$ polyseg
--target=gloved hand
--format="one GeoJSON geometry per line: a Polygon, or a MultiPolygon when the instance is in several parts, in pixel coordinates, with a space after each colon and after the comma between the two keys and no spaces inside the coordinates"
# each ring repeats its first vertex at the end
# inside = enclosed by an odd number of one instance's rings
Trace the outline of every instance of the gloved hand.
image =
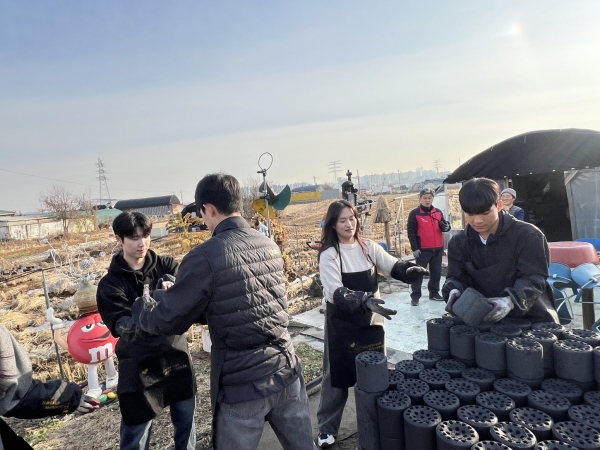
{"type": "Polygon", "coordinates": [[[99,400],[92,396],[85,394],[81,398],[80,403],[76,411],[78,413],[82,415],[90,413],[95,411],[99,409],[100,404],[99,400]]]}
{"type": "Polygon", "coordinates": [[[415,266],[408,268],[406,271],[406,277],[407,281],[412,282],[425,275],[429,275],[429,271],[426,269],[420,266],[415,266]]]}
{"type": "Polygon", "coordinates": [[[51,324],[53,329],[57,329],[64,328],[66,324],[63,320],[54,316],[54,311],[52,307],[49,307],[46,314],[46,320],[51,324]]]}
{"type": "Polygon", "coordinates": [[[166,274],[163,278],[159,279],[159,280],[157,284],[157,289],[160,290],[164,290],[168,289],[173,286],[177,278],[169,274],[166,274]]]}
{"type": "Polygon", "coordinates": [[[441,220],[439,223],[440,228],[442,232],[447,232],[451,230],[451,226],[449,221],[445,220],[441,220]]]}
{"type": "Polygon", "coordinates": [[[449,297],[445,308],[446,312],[451,313],[452,313],[452,307],[455,301],[459,298],[462,293],[457,289],[452,289],[449,293],[449,297]]]}
{"type": "Polygon", "coordinates": [[[421,250],[415,250],[413,253],[414,258],[417,259],[419,258],[421,254],[421,250]]]}
{"type": "Polygon", "coordinates": [[[381,305],[385,304],[384,300],[376,298],[372,296],[369,296],[364,303],[367,307],[369,309],[373,312],[381,315],[387,319],[391,321],[391,315],[395,315],[398,311],[382,307],[381,305]]]}
{"type": "Polygon", "coordinates": [[[497,322],[501,320],[513,309],[514,305],[510,297],[496,297],[492,298],[488,298],[485,300],[493,306],[492,311],[485,316],[483,320],[487,322],[497,322]]]}

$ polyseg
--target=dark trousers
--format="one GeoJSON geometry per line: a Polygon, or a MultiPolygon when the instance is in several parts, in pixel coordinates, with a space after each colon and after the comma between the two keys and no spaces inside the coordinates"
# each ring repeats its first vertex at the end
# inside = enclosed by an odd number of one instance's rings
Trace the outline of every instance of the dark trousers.
{"type": "MultiPolygon", "coordinates": [[[[415,260],[416,264],[425,268],[428,266],[429,272],[430,272],[428,286],[429,295],[439,293],[440,285],[442,259],[443,253],[443,248],[438,249],[429,249],[421,250],[421,255],[415,260]]],[[[421,277],[412,283],[411,284],[411,299],[418,300],[421,296],[421,289],[423,278],[421,277]]]]}

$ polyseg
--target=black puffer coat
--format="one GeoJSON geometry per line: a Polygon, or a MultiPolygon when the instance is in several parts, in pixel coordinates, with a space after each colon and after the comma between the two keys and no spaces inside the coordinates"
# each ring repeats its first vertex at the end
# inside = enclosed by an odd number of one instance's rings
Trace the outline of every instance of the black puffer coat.
{"type": "Polygon", "coordinates": [[[489,236],[486,245],[482,243],[479,234],[469,226],[450,240],[448,247],[448,275],[442,290],[443,297],[447,302],[450,290],[457,289],[462,292],[470,286],[489,298],[509,296],[515,305],[508,317],[524,317],[534,321],[551,321],[558,322],[552,291],[547,282],[549,261],[549,248],[544,234],[535,226],[518,220],[504,211],[500,211],[500,224],[496,233],[489,236]]]}
{"type": "Polygon", "coordinates": [[[220,222],[210,239],[194,249],[183,259],[175,285],[166,291],[157,291],[153,297],[159,302],[152,310],[145,309],[141,300],[133,307],[133,318],[141,329],[151,333],[179,333],[195,322],[208,322],[212,342],[211,359],[211,398],[214,409],[217,401],[236,403],[262,398],[282,390],[298,378],[301,370],[287,328],[289,318],[288,314],[283,261],[279,248],[274,242],[250,227],[243,217],[233,216],[220,222]]]}
{"type": "Polygon", "coordinates": [[[115,337],[120,337],[115,350],[119,363],[119,380],[118,389],[121,413],[125,424],[132,425],[144,423],[154,418],[166,406],[175,402],[191,398],[195,393],[196,386],[185,333],[186,329],[177,334],[162,336],[130,333],[121,318],[129,319],[131,315],[131,307],[137,298],[143,296],[143,284],[148,284],[152,294],[159,280],[167,275],[177,275],[177,264],[171,256],[157,256],[152,250],[148,250],[143,268],[135,271],[130,268],[121,252],[113,257],[108,272],[98,283],[97,300],[99,312],[104,322],[115,337]]]}

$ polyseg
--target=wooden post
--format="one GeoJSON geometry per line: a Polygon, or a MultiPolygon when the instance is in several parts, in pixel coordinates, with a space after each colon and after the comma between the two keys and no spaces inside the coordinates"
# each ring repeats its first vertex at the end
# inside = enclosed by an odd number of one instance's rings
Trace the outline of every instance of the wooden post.
{"type": "Polygon", "coordinates": [[[386,243],[388,250],[388,252],[391,248],[391,244],[389,226],[389,222],[384,222],[384,226],[386,243]]]}
{"type": "Polygon", "coordinates": [[[592,326],[595,322],[594,298],[593,289],[583,289],[582,298],[581,296],[582,302],[583,328],[587,330],[591,330],[592,326]]]}

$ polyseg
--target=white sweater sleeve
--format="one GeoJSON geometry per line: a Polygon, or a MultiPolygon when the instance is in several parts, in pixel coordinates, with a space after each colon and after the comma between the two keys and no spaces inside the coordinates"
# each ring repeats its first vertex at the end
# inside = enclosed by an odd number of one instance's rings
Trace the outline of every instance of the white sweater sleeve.
{"type": "Polygon", "coordinates": [[[319,260],[319,269],[321,281],[323,286],[324,300],[327,302],[333,302],[333,294],[338,287],[343,287],[340,266],[339,256],[335,248],[331,247],[321,254],[319,260]]]}
{"type": "Polygon", "coordinates": [[[398,260],[394,257],[388,253],[384,251],[382,247],[376,243],[370,240],[365,239],[365,243],[368,249],[370,255],[373,260],[378,271],[379,272],[386,277],[390,277],[392,269],[398,260]]]}

